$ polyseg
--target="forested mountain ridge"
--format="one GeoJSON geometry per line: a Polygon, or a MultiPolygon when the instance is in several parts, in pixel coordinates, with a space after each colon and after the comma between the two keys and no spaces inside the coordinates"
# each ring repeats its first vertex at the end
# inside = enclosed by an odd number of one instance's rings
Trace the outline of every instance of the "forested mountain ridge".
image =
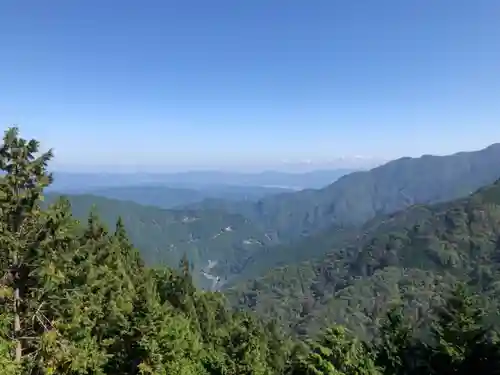
{"type": "Polygon", "coordinates": [[[19,138],[17,127],[5,132],[0,152],[0,369],[3,375],[169,375],[366,375],[469,374],[473,371],[483,374],[497,374],[500,367],[500,343],[497,332],[488,325],[479,300],[464,286],[458,285],[445,295],[443,306],[435,309],[429,336],[424,340],[416,334],[398,308],[391,309],[378,327],[375,340],[361,340],[341,326],[326,327],[318,337],[300,341],[284,335],[273,321],[265,324],[253,315],[229,310],[221,294],[199,291],[193,286],[187,259],[182,260],[180,269],[146,267],[129,240],[121,219],[117,220],[113,231],[107,230],[96,214],[91,214],[83,225],[73,218],[70,203],[63,198],[42,208],[44,189],[51,184],[52,176],[46,171],[53,152],[39,153],[38,141],[19,138]]]}
{"type": "Polygon", "coordinates": [[[229,200],[230,201],[240,200],[245,201],[256,201],[264,196],[293,191],[289,189],[274,187],[246,186],[229,186],[231,185],[207,186],[196,188],[173,187],[167,186],[150,184],[142,185],[93,187],[68,187],[60,190],[50,189],[51,193],[56,193],[76,195],[85,194],[100,196],[112,199],[129,201],[145,205],[169,209],[170,208],[180,207],[202,201],[209,198],[229,200]]]}
{"type": "Polygon", "coordinates": [[[230,212],[242,214],[284,243],[305,236],[316,233],[333,225],[342,226],[360,225],[378,215],[395,212],[411,205],[433,203],[455,199],[466,196],[482,186],[492,183],[500,177],[500,144],[494,144],[482,150],[470,152],[462,152],[445,156],[433,156],[427,155],[417,158],[401,158],[367,171],[354,172],[342,177],[327,187],[318,190],[310,189],[292,193],[285,193],[263,198],[257,202],[230,202],[218,200],[207,200],[192,206],[198,208],[217,208],[230,212]]]}
{"type": "MultiPolygon", "coordinates": [[[[269,245],[271,241],[264,233],[243,216],[214,210],[191,210],[161,209],[157,207],[140,205],[132,202],[116,200],[92,195],[68,195],[67,198],[71,205],[73,215],[84,223],[92,210],[97,214],[107,226],[111,228],[120,216],[132,242],[141,252],[141,256],[148,265],[166,265],[173,266],[177,265],[185,254],[193,265],[194,269],[193,275],[197,284],[205,286],[212,285],[212,280],[207,280],[200,272],[208,265],[210,261],[217,265],[217,271],[223,282],[225,274],[232,273],[238,273],[243,266],[243,262],[258,248],[269,245]]],[[[46,194],[46,202],[51,203],[59,199],[59,194],[46,194]]]]}
{"type": "Polygon", "coordinates": [[[490,312],[497,312],[500,290],[500,181],[481,189],[469,197],[446,203],[431,205],[416,205],[391,215],[378,217],[367,223],[356,232],[350,233],[323,257],[298,264],[294,264],[270,270],[263,277],[237,285],[226,292],[235,305],[253,310],[265,318],[277,318],[288,325],[297,333],[313,332],[320,327],[335,323],[345,324],[361,335],[371,335],[376,321],[386,312],[389,305],[395,301],[403,301],[407,313],[416,320],[426,316],[430,308],[440,304],[440,295],[458,281],[468,282],[480,292],[482,297],[489,302],[490,312]]]}

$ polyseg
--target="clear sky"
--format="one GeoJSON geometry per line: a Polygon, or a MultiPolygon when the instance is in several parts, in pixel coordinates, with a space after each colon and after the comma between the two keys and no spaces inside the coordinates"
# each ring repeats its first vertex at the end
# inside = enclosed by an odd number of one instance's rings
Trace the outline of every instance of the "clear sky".
{"type": "Polygon", "coordinates": [[[24,136],[38,138],[47,146],[55,148],[58,165],[108,165],[129,164],[186,167],[242,168],[246,166],[268,166],[284,160],[309,160],[319,164],[338,157],[360,155],[387,158],[428,153],[441,154],[478,149],[500,140],[500,0],[373,0],[358,1],[336,0],[174,0],[153,1],[39,0],[25,1],[5,0],[0,2],[0,125],[18,124],[24,136]]]}

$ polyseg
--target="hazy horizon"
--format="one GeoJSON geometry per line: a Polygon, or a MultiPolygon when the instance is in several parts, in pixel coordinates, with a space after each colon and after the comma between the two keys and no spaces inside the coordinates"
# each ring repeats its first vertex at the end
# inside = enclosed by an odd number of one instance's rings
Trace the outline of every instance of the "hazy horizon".
{"type": "Polygon", "coordinates": [[[210,172],[252,174],[271,172],[298,174],[303,173],[340,170],[366,170],[374,168],[394,160],[406,157],[418,158],[425,155],[440,156],[453,155],[458,153],[479,151],[500,143],[496,142],[476,149],[457,150],[453,152],[440,154],[402,155],[393,159],[372,158],[368,157],[340,158],[334,161],[327,163],[318,163],[313,161],[291,162],[292,161],[256,166],[242,165],[231,167],[204,166],[146,165],[67,165],[56,163],[52,163],[52,170],[60,172],[71,173],[105,173],[109,174],[118,173],[164,173],[169,174],[174,173],[199,173],[210,172]]]}
{"type": "Polygon", "coordinates": [[[64,172],[115,173],[175,173],[206,172],[237,173],[253,173],[251,174],[270,172],[295,173],[303,173],[320,171],[369,169],[385,163],[389,160],[373,158],[358,160],[354,159],[348,160],[339,160],[328,163],[302,162],[295,162],[269,163],[265,165],[255,165],[242,163],[235,165],[179,165],[143,164],[139,165],[129,164],[122,165],[118,164],[85,165],[79,164],[70,165],[57,162],[57,157],[52,164],[52,170],[64,172]]]}

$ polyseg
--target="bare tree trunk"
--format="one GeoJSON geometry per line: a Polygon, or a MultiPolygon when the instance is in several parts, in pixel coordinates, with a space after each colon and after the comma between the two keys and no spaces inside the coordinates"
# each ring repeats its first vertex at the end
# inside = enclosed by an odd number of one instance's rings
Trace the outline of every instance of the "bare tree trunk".
{"type": "MultiPolygon", "coordinates": [[[[20,267],[19,262],[20,258],[19,249],[16,249],[13,254],[13,265],[14,273],[13,277],[14,287],[14,336],[16,343],[15,359],[17,363],[20,363],[22,358],[21,325],[20,316],[20,307],[21,303],[20,298],[20,267]]],[[[17,214],[14,216],[12,231],[18,235],[22,222],[22,217],[16,209],[17,214]]],[[[21,190],[18,184],[16,184],[15,191],[15,196],[16,202],[20,202],[20,192],[21,190]]]]}
{"type": "Polygon", "coordinates": [[[14,256],[14,276],[13,274],[14,284],[14,335],[16,342],[16,353],[15,358],[17,363],[21,362],[22,356],[22,345],[20,337],[21,335],[21,326],[19,309],[20,305],[20,290],[19,286],[18,261],[18,256],[16,253],[14,256]]]}
{"type": "Polygon", "coordinates": [[[22,353],[22,346],[20,338],[20,333],[21,329],[20,318],[18,310],[19,302],[19,288],[16,287],[14,294],[15,298],[14,303],[14,312],[15,316],[14,327],[16,342],[16,362],[20,362],[21,361],[22,353]]]}

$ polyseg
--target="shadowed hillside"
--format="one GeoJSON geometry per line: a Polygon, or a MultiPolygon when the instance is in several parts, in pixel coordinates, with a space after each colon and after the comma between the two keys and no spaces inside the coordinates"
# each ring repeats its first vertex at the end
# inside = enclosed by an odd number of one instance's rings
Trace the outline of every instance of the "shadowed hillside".
{"type": "MultiPolygon", "coordinates": [[[[326,324],[339,323],[345,324],[363,335],[369,335],[377,318],[383,315],[392,302],[401,301],[405,304],[407,313],[415,319],[425,318],[430,308],[440,303],[440,295],[456,281],[466,281],[475,286],[485,300],[497,301],[500,291],[500,181],[481,189],[468,198],[432,205],[417,205],[391,215],[376,218],[332,247],[326,256],[313,260],[270,270],[264,277],[241,284],[227,291],[235,305],[247,307],[266,317],[276,317],[290,325],[292,330],[298,333],[313,331],[326,324]]],[[[489,307],[496,312],[496,302],[489,307]]],[[[303,247],[302,252],[308,252],[309,248],[303,247]]]]}

